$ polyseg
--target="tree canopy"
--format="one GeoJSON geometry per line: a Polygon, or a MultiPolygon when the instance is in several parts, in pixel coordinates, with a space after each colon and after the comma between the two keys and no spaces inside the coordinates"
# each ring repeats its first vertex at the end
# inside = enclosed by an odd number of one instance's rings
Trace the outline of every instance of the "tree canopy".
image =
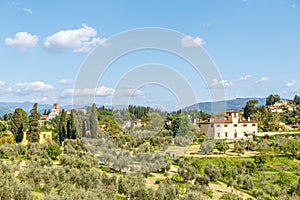
{"type": "Polygon", "coordinates": [[[39,141],[40,131],[40,127],[39,122],[40,114],[38,112],[38,105],[36,102],[33,106],[33,107],[30,112],[28,128],[27,134],[26,132],[27,140],[30,142],[35,143],[39,141]]]}
{"type": "Polygon", "coordinates": [[[24,131],[26,131],[28,123],[28,117],[26,112],[21,108],[16,108],[13,114],[11,121],[10,131],[12,132],[15,138],[15,141],[18,143],[22,142],[23,136],[24,131]]]}

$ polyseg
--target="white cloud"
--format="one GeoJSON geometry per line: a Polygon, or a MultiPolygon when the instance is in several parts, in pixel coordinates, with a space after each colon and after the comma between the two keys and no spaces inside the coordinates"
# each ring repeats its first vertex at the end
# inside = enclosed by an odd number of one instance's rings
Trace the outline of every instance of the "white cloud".
{"type": "Polygon", "coordinates": [[[114,92],[115,90],[112,88],[110,88],[103,86],[96,88],[92,88],[74,89],[67,89],[63,91],[63,96],[67,97],[68,96],[72,96],[74,95],[79,96],[83,96],[87,95],[87,96],[91,95],[100,96],[98,97],[111,96],[114,92]]]}
{"type": "Polygon", "coordinates": [[[0,87],[5,85],[6,83],[7,82],[1,81],[0,82],[0,87]]]}
{"type": "Polygon", "coordinates": [[[34,103],[38,102],[39,103],[43,103],[47,102],[48,98],[46,97],[40,97],[42,98],[34,99],[30,100],[30,102],[34,103]]]}
{"type": "Polygon", "coordinates": [[[64,85],[72,84],[73,82],[73,80],[69,79],[61,79],[61,80],[57,82],[64,85]]]}
{"type": "Polygon", "coordinates": [[[248,74],[244,76],[239,78],[238,80],[241,81],[245,81],[250,78],[251,78],[251,75],[248,74]]]}
{"type": "Polygon", "coordinates": [[[213,79],[211,84],[208,86],[211,88],[227,88],[233,85],[233,82],[228,80],[221,80],[213,79]]]}
{"type": "Polygon", "coordinates": [[[16,84],[12,87],[10,87],[6,90],[9,92],[15,93],[18,94],[25,94],[25,95],[33,93],[42,93],[47,92],[53,89],[53,86],[40,81],[36,81],[34,82],[20,82],[16,84]]]}
{"type": "Polygon", "coordinates": [[[116,92],[114,88],[104,87],[106,86],[100,86],[102,87],[93,88],[71,89],[67,89],[63,91],[62,96],[62,97],[79,96],[87,96],[106,97],[111,97],[112,95],[123,96],[131,96],[140,97],[144,96],[144,94],[141,90],[137,89],[126,89],[119,91],[116,92]]]}
{"type": "Polygon", "coordinates": [[[116,90],[116,94],[114,95],[121,96],[136,96],[134,97],[140,96],[138,97],[144,96],[144,94],[141,90],[132,88],[127,88],[129,89],[125,89],[117,91],[116,90]]]}
{"type": "Polygon", "coordinates": [[[62,51],[71,50],[75,52],[80,52],[85,53],[89,52],[92,48],[98,46],[96,45],[100,45],[107,46],[107,39],[103,38],[99,38],[95,36],[97,36],[97,32],[95,29],[84,24],[82,24],[82,28],[76,29],[62,30],[52,35],[47,37],[44,43],[44,46],[47,51],[53,52],[57,52],[62,51]]]}
{"type": "Polygon", "coordinates": [[[199,46],[205,44],[205,42],[203,38],[199,38],[199,37],[194,38],[190,36],[186,36],[182,38],[181,41],[181,45],[184,47],[194,47],[199,46]]]}
{"type": "Polygon", "coordinates": [[[291,87],[295,85],[297,81],[296,80],[292,80],[291,82],[286,83],[286,87],[291,87]]]}
{"type": "Polygon", "coordinates": [[[266,82],[270,80],[268,77],[261,77],[260,79],[255,82],[255,84],[258,84],[266,82]]]}
{"type": "Polygon", "coordinates": [[[31,33],[23,32],[19,32],[17,33],[16,33],[14,38],[9,37],[5,39],[5,44],[9,46],[11,46],[24,51],[25,50],[32,47],[35,47],[38,41],[38,36],[30,34],[31,33]]]}
{"type": "Polygon", "coordinates": [[[22,8],[23,11],[29,14],[32,14],[32,10],[28,8],[22,8]]]}
{"type": "Polygon", "coordinates": [[[99,87],[96,89],[96,95],[99,96],[108,96],[113,94],[115,90],[112,88],[110,88],[103,86],[99,87]]]}

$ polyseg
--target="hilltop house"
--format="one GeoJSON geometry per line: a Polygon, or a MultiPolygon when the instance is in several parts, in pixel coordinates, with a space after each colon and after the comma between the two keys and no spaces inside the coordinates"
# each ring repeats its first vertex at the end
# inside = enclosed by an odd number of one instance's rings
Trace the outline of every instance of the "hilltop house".
{"type": "Polygon", "coordinates": [[[53,106],[53,108],[49,114],[48,117],[49,120],[51,120],[57,116],[59,115],[60,111],[59,104],[57,103],[56,102],[53,106]]]}
{"type": "Polygon", "coordinates": [[[239,139],[251,137],[257,133],[257,121],[242,118],[239,114],[239,112],[235,110],[232,110],[226,113],[228,115],[223,118],[212,118],[206,121],[200,121],[199,125],[201,133],[206,134],[208,138],[219,139],[239,139]]]}
{"type": "Polygon", "coordinates": [[[271,112],[276,113],[274,112],[280,113],[284,112],[284,109],[283,108],[287,109],[289,111],[293,111],[293,107],[292,105],[287,102],[289,101],[283,100],[282,100],[278,102],[273,103],[275,104],[271,106],[268,106],[269,110],[269,112],[271,112]]]}

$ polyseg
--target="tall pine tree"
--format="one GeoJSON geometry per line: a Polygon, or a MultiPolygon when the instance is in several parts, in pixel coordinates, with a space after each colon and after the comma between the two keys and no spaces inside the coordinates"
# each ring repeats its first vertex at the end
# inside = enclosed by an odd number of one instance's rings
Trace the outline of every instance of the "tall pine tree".
{"type": "Polygon", "coordinates": [[[21,108],[16,108],[13,114],[11,121],[10,131],[12,132],[15,138],[16,143],[18,143],[22,142],[23,136],[24,131],[26,130],[28,121],[28,117],[25,111],[21,108]]]}
{"type": "Polygon", "coordinates": [[[29,121],[28,125],[27,138],[28,142],[35,143],[35,142],[39,142],[40,130],[39,122],[38,121],[40,117],[40,114],[39,114],[37,109],[38,105],[36,102],[33,106],[33,107],[30,112],[29,121]]]}

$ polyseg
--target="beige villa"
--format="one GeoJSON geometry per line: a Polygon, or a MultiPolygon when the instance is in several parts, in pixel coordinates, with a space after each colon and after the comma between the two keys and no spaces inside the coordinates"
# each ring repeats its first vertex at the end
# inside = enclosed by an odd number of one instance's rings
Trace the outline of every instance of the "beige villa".
{"type": "Polygon", "coordinates": [[[232,110],[226,113],[228,115],[223,118],[212,118],[206,121],[200,121],[199,125],[201,133],[206,134],[208,138],[219,139],[239,139],[251,137],[257,133],[257,121],[251,120],[250,118],[246,119],[242,118],[239,114],[239,112],[235,110],[232,110]]]}
{"type": "MultiPolygon", "coordinates": [[[[42,131],[39,136],[39,144],[51,143],[52,139],[52,132],[50,131],[42,131]]],[[[21,144],[25,145],[29,142],[28,141],[26,137],[26,132],[24,132],[23,139],[21,143],[21,144]]]]}

